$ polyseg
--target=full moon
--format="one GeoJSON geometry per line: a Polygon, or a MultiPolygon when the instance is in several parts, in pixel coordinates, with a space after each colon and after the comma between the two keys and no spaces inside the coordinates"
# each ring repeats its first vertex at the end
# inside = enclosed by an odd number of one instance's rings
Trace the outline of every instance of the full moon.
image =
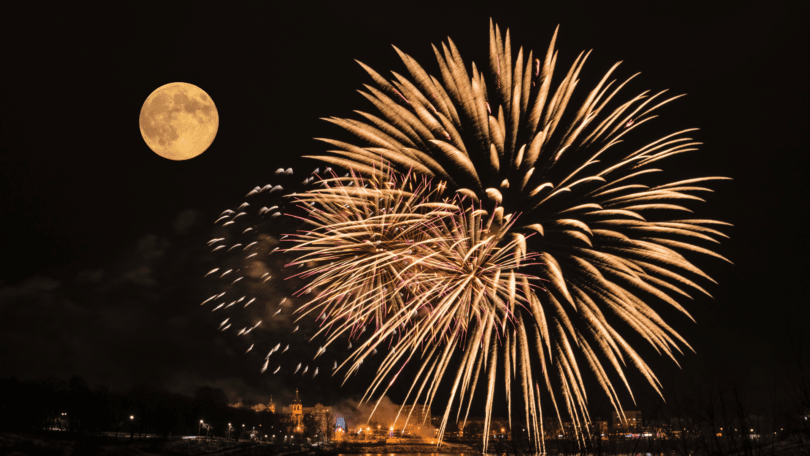
{"type": "Polygon", "coordinates": [[[206,92],[191,83],[175,82],[160,86],[150,94],[142,106],[139,121],[141,134],[148,147],[157,154],[165,158],[177,161],[191,159],[201,154],[212,144],[218,129],[219,119],[216,107],[206,92]]]}

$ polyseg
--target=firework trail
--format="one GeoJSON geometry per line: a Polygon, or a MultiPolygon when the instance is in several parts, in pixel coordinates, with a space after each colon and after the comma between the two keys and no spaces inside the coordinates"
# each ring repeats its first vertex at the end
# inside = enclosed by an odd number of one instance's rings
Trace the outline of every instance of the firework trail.
{"type": "Polygon", "coordinates": [[[421,350],[427,360],[416,377],[425,379],[414,395],[432,400],[451,358],[460,360],[439,435],[440,441],[455,400],[473,393],[481,373],[487,386],[485,437],[486,446],[497,369],[503,370],[511,420],[512,383],[517,380],[531,434],[544,452],[540,384],[548,391],[559,421],[563,409],[570,415],[580,440],[590,422],[581,366],[588,366],[618,413],[623,409],[613,382],[618,379],[633,396],[623,368],[628,359],[660,394],[660,382],[622,335],[620,325],[641,335],[655,350],[673,359],[687,343],[652,307],[665,303],[689,315],[674,297],[691,299],[690,291],[708,294],[694,279],[713,280],[684,256],[699,253],[725,259],[705,246],[725,236],[713,226],[728,224],[708,219],[679,217],[688,201],[704,201],[694,193],[711,191],[702,184],[722,177],[700,177],[672,182],[662,179],[661,160],[695,150],[699,143],[686,136],[693,128],[675,132],[643,145],[629,146],[628,135],[656,117],[655,110],[677,98],[645,92],[619,103],[612,100],[634,76],[620,83],[610,79],[618,63],[612,67],[574,110],[568,108],[587,54],[581,54],[555,87],[551,81],[557,61],[556,31],[543,61],[521,48],[514,57],[508,30],[504,41],[499,28],[490,23],[489,71],[486,75],[473,64],[469,72],[452,40],[435,49],[441,80],[396,48],[411,78],[396,74],[391,82],[361,63],[377,85],[362,94],[380,111],[380,116],[359,112],[366,120],[326,119],[359,137],[359,145],[322,138],[336,149],[315,158],[365,176],[333,180],[329,189],[307,192],[299,201],[324,205],[329,211],[308,213],[313,230],[297,239],[292,251],[311,250],[300,259],[318,263],[301,277],[332,289],[304,308],[326,314],[323,327],[343,325],[340,331],[355,331],[374,321],[374,333],[353,354],[353,369],[369,351],[397,332],[397,338],[368,393],[396,378],[395,361],[404,363],[421,350]],[[391,168],[401,175],[419,174],[445,186],[459,197],[427,193],[412,178],[408,196],[390,196],[383,184],[390,181],[391,168]],[[420,247],[409,253],[401,240],[410,239],[420,247]],[[484,238],[489,257],[480,252],[476,240],[484,238]],[[536,276],[545,281],[541,289],[530,286],[536,276]],[[360,281],[348,274],[352,267],[359,271],[360,281]],[[465,277],[457,271],[475,269],[465,277]],[[425,204],[437,204],[432,214],[425,204]],[[372,190],[358,190],[372,182],[372,190]],[[416,262],[416,251],[426,260],[416,262]],[[544,373],[535,381],[532,372],[544,373]]]}
{"type": "MultiPolygon", "coordinates": [[[[512,223],[494,227],[490,216],[467,197],[442,198],[444,186],[431,187],[430,182],[406,174],[398,183],[396,174],[385,179],[352,177],[326,180],[326,188],[299,195],[299,202],[318,201],[319,205],[308,213],[311,229],[292,238],[290,252],[306,252],[290,266],[304,262],[315,263],[299,276],[315,276],[312,282],[324,291],[297,310],[303,315],[318,313],[325,322],[316,335],[327,334],[326,347],[341,336],[359,337],[368,325],[373,328],[342,365],[349,365],[347,378],[380,348],[390,347],[367,394],[372,395],[380,388],[382,398],[406,364],[420,351],[422,367],[414,380],[414,386],[422,380],[414,402],[423,398],[430,405],[457,348],[465,348],[450,399],[458,394],[460,403],[467,393],[467,414],[469,409],[482,364],[486,363],[490,348],[515,337],[516,307],[528,309],[533,305],[530,281],[537,281],[536,277],[517,272],[519,265],[531,266],[538,254],[512,253],[520,248],[517,240],[499,245],[512,223]]],[[[494,371],[498,358],[492,357],[489,370],[494,371]]]]}
{"type": "MultiPolygon", "coordinates": [[[[210,290],[210,296],[200,304],[212,313],[221,331],[234,337],[245,355],[254,356],[251,352],[266,354],[257,367],[260,372],[270,374],[270,356],[279,367],[271,374],[292,375],[296,364],[304,357],[312,357],[307,341],[316,327],[312,321],[294,325],[292,312],[296,307],[292,294],[300,285],[300,280],[284,281],[283,265],[291,260],[281,248],[281,240],[287,232],[294,232],[301,223],[295,218],[281,215],[302,213],[293,201],[292,196],[318,184],[317,169],[308,175],[297,176],[291,168],[280,168],[275,173],[270,184],[255,187],[246,194],[244,200],[224,211],[216,218],[213,237],[207,244],[210,254],[211,269],[203,276],[203,282],[210,290]]],[[[323,356],[324,367],[334,362],[335,351],[328,352],[324,349],[317,354],[323,356]]],[[[340,360],[347,355],[342,352],[340,360]]]]}

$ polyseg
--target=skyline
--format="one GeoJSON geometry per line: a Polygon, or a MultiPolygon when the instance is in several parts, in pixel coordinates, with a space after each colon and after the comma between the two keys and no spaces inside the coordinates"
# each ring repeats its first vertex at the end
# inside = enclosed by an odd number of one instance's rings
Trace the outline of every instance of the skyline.
{"type": "MultiPolygon", "coordinates": [[[[659,113],[674,128],[699,127],[700,159],[677,164],[684,173],[697,162],[699,175],[726,175],[735,180],[716,186],[699,212],[733,224],[718,251],[735,265],[711,264],[713,300],[700,298],[686,304],[698,323],[674,317],[672,323],[698,352],[678,357],[685,371],[723,361],[734,367],[758,369],[780,346],[789,327],[810,319],[799,293],[808,243],[802,239],[807,191],[800,177],[808,162],[798,143],[807,93],[791,60],[801,54],[797,17],[748,4],[732,12],[701,8],[701,16],[684,9],[657,14],[638,3],[620,8],[597,7],[583,14],[571,8],[520,10],[503,7],[471,8],[451,21],[413,11],[395,12],[352,5],[346,10],[317,9],[309,12],[271,8],[220,10],[202,6],[178,26],[170,17],[151,17],[146,6],[118,24],[84,23],[80,12],[65,11],[73,26],[56,15],[44,24],[29,24],[54,45],[40,47],[37,59],[17,48],[10,54],[11,82],[3,86],[0,138],[4,218],[2,258],[11,259],[0,280],[1,376],[82,375],[92,382],[124,385],[147,381],[183,392],[206,383],[258,398],[295,384],[259,373],[260,363],[242,354],[242,345],[216,331],[219,321],[202,311],[205,246],[218,213],[241,202],[250,188],[272,182],[276,167],[293,167],[301,179],[319,164],[297,159],[326,149],[311,138],[333,135],[339,130],[320,119],[370,107],[355,91],[370,82],[354,58],[382,72],[404,70],[391,43],[434,70],[430,46],[450,36],[467,59],[485,63],[488,17],[511,31],[515,42],[540,52],[559,23],[558,47],[563,68],[582,50],[593,49],[582,78],[594,77],[618,59],[622,78],[640,71],[634,89],[688,94],[659,113]],[[153,89],[175,80],[196,84],[211,95],[220,113],[220,129],[210,149],[189,162],[172,163],[150,152],[136,126],[140,107],[153,89]],[[194,36],[194,20],[216,26],[214,33],[194,36]],[[54,122],[45,107],[66,112],[54,122]],[[269,16],[289,18],[263,27],[269,16]],[[784,87],[799,88],[786,96],[784,87]]],[[[354,389],[323,390],[324,398],[358,394],[354,389]]],[[[655,372],[675,371],[653,362],[655,372]]]]}

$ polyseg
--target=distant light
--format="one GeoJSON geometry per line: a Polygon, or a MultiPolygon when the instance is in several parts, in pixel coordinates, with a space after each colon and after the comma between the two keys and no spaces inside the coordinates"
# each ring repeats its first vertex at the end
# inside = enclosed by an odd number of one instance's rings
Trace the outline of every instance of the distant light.
{"type": "Polygon", "coordinates": [[[130,415],[130,420],[133,420],[134,418],[134,416],[132,415],[130,415]]]}

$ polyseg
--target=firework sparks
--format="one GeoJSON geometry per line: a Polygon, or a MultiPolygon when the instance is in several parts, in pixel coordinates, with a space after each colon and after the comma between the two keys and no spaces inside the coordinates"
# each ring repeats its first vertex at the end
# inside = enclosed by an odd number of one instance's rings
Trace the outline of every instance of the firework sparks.
{"type": "MultiPolygon", "coordinates": [[[[213,236],[206,243],[215,264],[206,269],[203,278],[207,285],[218,289],[219,293],[211,295],[201,303],[217,313],[218,329],[235,338],[245,356],[251,358],[258,356],[252,353],[261,351],[265,355],[257,368],[260,372],[271,374],[270,357],[284,369],[281,375],[291,375],[300,358],[307,352],[305,341],[313,326],[307,323],[288,325],[294,306],[284,289],[288,286],[282,271],[286,253],[279,250],[279,242],[286,231],[294,231],[300,222],[291,217],[280,217],[282,213],[289,214],[304,213],[296,207],[290,195],[305,191],[318,178],[314,173],[301,184],[291,181],[292,170],[288,168],[277,175],[272,183],[254,187],[245,197],[246,201],[238,201],[232,208],[222,212],[214,222],[213,236]]],[[[313,375],[318,366],[314,364],[300,369],[297,374],[313,375]]],[[[331,363],[333,353],[326,354],[325,349],[313,354],[323,357],[322,362],[331,363]]]]}
{"type": "Polygon", "coordinates": [[[397,49],[411,77],[389,81],[361,63],[379,88],[369,87],[364,95],[381,111],[382,117],[361,113],[368,122],[336,118],[327,119],[359,137],[362,145],[322,139],[337,149],[313,158],[352,170],[349,178],[324,180],[325,188],[308,192],[298,200],[321,207],[308,213],[314,229],[297,238],[291,250],[308,251],[299,260],[317,263],[300,274],[324,291],[302,310],[325,314],[323,328],[332,328],[327,344],[338,334],[362,332],[369,324],[376,332],[352,353],[349,374],[383,339],[398,336],[368,391],[372,395],[390,374],[395,377],[395,364],[422,350],[426,360],[418,376],[424,379],[415,395],[432,399],[456,347],[464,347],[439,434],[440,442],[454,401],[473,393],[482,369],[487,387],[485,437],[488,431],[498,360],[507,376],[506,396],[511,411],[513,379],[519,382],[528,425],[535,440],[542,444],[542,406],[531,372],[541,372],[558,418],[563,408],[580,430],[590,424],[580,366],[588,365],[617,412],[623,410],[612,379],[618,377],[633,397],[623,367],[628,357],[659,394],[659,380],[618,331],[622,322],[671,359],[688,343],[658,315],[653,306],[663,302],[689,315],[674,297],[690,298],[689,289],[709,295],[694,279],[712,279],[683,256],[698,253],[725,259],[700,243],[714,243],[724,235],[713,227],[724,223],[708,219],[672,217],[673,213],[690,212],[683,203],[703,200],[694,193],[711,191],[702,184],[722,177],[702,177],[671,182],[661,180],[661,160],[695,150],[699,143],[686,136],[695,129],[678,131],[640,146],[626,147],[628,135],[654,118],[656,109],[678,98],[645,92],[615,106],[610,103],[633,77],[619,83],[610,79],[618,64],[609,70],[576,110],[567,109],[588,54],[581,54],[554,88],[551,81],[557,61],[554,35],[544,59],[535,59],[532,52],[512,52],[508,30],[504,41],[499,28],[490,24],[489,77],[472,66],[469,73],[453,41],[435,50],[442,80],[429,75],[410,57],[397,49]],[[458,198],[436,199],[409,178],[410,186],[389,185],[391,168],[395,176],[416,174],[437,180],[478,207],[464,206],[458,198]],[[479,273],[460,274],[472,259],[479,273]],[[546,281],[542,289],[529,285],[534,276],[546,281]],[[529,255],[542,255],[538,262],[525,259],[529,255]]]}
{"type": "MultiPolygon", "coordinates": [[[[492,226],[493,217],[468,200],[466,207],[461,197],[442,198],[442,186],[432,189],[429,181],[414,182],[414,178],[407,174],[399,183],[393,175],[386,179],[338,178],[328,181],[326,189],[312,190],[300,198],[314,198],[323,209],[311,210],[309,214],[313,229],[292,239],[291,252],[307,252],[295,261],[316,263],[302,275],[315,276],[311,281],[325,291],[297,310],[305,315],[319,312],[329,323],[320,329],[327,337],[326,346],[347,333],[350,339],[359,337],[367,325],[377,328],[357,346],[343,365],[348,365],[346,378],[355,373],[366,357],[376,354],[378,348],[390,347],[367,394],[372,396],[384,383],[383,396],[404,365],[416,352],[423,351],[423,368],[415,380],[422,383],[415,400],[421,399],[423,391],[428,403],[432,403],[446,367],[458,347],[465,351],[459,373],[466,373],[463,383],[458,376],[451,393],[462,401],[468,392],[475,389],[481,364],[498,338],[514,339],[515,331],[505,329],[515,325],[516,307],[531,308],[532,287],[537,278],[517,271],[518,265],[531,266],[538,255],[524,252],[514,255],[524,239],[518,236],[512,242],[501,242],[511,225],[492,226]],[[433,367],[423,375],[424,367],[432,363],[433,367]],[[347,211],[346,205],[363,208],[347,211]],[[386,385],[384,380],[393,374],[393,378],[386,385]],[[475,364],[475,379],[470,382],[475,364]],[[427,384],[435,385],[425,390],[427,384]]],[[[471,392],[467,397],[468,410],[473,397],[471,392]]],[[[494,357],[490,370],[497,366],[494,357]]]]}
{"type": "Polygon", "coordinates": [[[331,316],[332,321],[345,318],[350,324],[331,337],[330,341],[345,333],[356,335],[367,325],[380,325],[402,302],[399,283],[404,279],[401,273],[414,258],[414,245],[420,242],[420,225],[429,221],[439,209],[423,204],[424,197],[435,194],[426,181],[415,183],[413,176],[405,176],[398,184],[393,175],[390,181],[366,180],[359,178],[336,178],[326,181],[327,187],[301,194],[298,199],[308,211],[308,222],[316,228],[290,238],[292,252],[306,252],[287,266],[314,264],[297,275],[310,281],[307,289],[325,289],[317,295],[318,306],[309,306],[307,314],[319,311],[319,316],[331,316]],[[316,209],[308,203],[317,202],[324,209],[316,209]],[[347,291],[347,286],[336,287],[350,282],[354,285],[347,291]],[[390,303],[387,296],[394,296],[390,303]]]}

